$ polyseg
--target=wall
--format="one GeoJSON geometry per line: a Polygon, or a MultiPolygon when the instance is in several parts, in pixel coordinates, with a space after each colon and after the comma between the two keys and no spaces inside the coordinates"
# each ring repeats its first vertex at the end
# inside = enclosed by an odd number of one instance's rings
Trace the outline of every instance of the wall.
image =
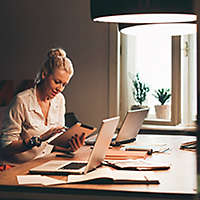
{"type": "Polygon", "coordinates": [[[200,33],[199,29],[200,25],[200,2],[199,0],[195,0],[195,8],[197,15],[198,19],[197,28],[197,128],[198,128],[196,132],[198,144],[197,147],[197,165],[198,183],[198,199],[200,199],[200,77],[200,59],[199,55],[200,51],[200,33]]]}
{"type": "Polygon", "coordinates": [[[10,80],[34,79],[36,73],[40,68],[45,57],[46,53],[49,48],[61,46],[67,50],[68,56],[72,59],[75,70],[75,74],[70,83],[64,91],[67,101],[68,111],[72,111],[76,113],[79,119],[84,122],[98,127],[102,119],[108,117],[108,28],[108,24],[93,23],[90,19],[90,0],[1,0],[0,13],[0,23],[1,27],[0,36],[0,67],[1,71],[0,76],[0,80],[10,80]]]}

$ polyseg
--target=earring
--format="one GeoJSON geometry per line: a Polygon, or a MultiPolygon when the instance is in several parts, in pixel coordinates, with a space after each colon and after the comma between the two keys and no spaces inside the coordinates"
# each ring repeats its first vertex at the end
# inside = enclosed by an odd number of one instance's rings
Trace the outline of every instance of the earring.
{"type": "Polygon", "coordinates": [[[44,72],[42,72],[41,77],[43,81],[46,77],[46,73],[44,72]]]}

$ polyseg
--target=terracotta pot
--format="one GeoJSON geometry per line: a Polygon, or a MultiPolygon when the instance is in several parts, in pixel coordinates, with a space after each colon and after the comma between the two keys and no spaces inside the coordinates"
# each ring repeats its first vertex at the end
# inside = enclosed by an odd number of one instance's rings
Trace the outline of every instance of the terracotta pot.
{"type": "Polygon", "coordinates": [[[155,105],[156,118],[161,119],[169,119],[170,117],[170,106],[168,105],[155,105]]]}

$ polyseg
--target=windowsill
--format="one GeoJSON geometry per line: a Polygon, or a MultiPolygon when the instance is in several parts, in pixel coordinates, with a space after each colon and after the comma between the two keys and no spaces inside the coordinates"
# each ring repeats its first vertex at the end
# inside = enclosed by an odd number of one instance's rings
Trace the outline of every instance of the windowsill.
{"type": "Polygon", "coordinates": [[[181,125],[173,126],[157,125],[150,125],[144,124],[141,129],[140,132],[141,133],[156,134],[154,133],[165,134],[173,134],[190,135],[196,135],[197,127],[195,126],[185,126],[181,125]]]}

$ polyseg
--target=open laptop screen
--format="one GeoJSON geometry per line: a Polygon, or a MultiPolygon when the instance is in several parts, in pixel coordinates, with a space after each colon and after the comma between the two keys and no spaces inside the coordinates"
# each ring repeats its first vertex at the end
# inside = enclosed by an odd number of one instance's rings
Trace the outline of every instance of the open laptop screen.
{"type": "Polygon", "coordinates": [[[127,143],[132,142],[134,141],[137,135],[141,128],[145,118],[147,116],[149,109],[150,108],[144,108],[146,109],[130,110],[126,113],[126,115],[122,124],[119,132],[113,144],[119,145],[123,143],[127,143]]]}

